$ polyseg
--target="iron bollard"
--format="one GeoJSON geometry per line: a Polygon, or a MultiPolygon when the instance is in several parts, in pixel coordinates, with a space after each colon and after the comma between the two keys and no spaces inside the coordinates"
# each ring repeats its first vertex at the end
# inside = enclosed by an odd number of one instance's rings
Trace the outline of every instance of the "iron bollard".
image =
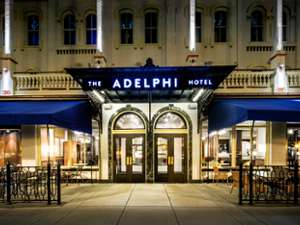
{"type": "Polygon", "coordinates": [[[249,204],[252,205],[253,205],[253,166],[252,162],[250,162],[250,166],[249,177],[249,189],[250,187],[249,194],[249,198],[250,198],[249,200],[249,204]]]}
{"type": "Polygon", "coordinates": [[[59,162],[57,165],[57,204],[60,205],[61,203],[61,168],[59,162]]]}
{"type": "Polygon", "coordinates": [[[298,160],[295,161],[294,170],[294,204],[298,204],[298,193],[299,177],[299,169],[298,160]]]}
{"type": "Polygon", "coordinates": [[[7,184],[6,188],[7,190],[6,189],[7,193],[7,199],[6,199],[8,204],[11,204],[11,164],[8,162],[6,166],[6,186],[7,184]]]}
{"type": "Polygon", "coordinates": [[[47,165],[47,199],[48,205],[51,205],[51,166],[49,162],[47,165]]]}
{"type": "Polygon", "coordinates": [[[243,163],[240,163],[239,168],[239,205],[242,205],[243,189],[243,163]]]}

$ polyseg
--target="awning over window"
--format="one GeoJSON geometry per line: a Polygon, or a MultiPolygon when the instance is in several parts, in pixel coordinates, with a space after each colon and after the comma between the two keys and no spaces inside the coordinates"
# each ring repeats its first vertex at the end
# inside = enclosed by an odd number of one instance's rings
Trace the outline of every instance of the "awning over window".
{"type": "Polygon", "coordinates": [[[209,108],[208,115],[208,126],[209,132],[216,131],[222,129],[231,127],[234,125],[247,120],[277,121],[278,122],[300,122],[300,99],[222,99],[218,99],[213,101],[213,102],[209,108]]]}
{"type": "Polygon", "coordinates": [[[91,133],[92,129],[92,108],[88,102],[82,100],[80,101],[0,101],[0,125],[19,125],[42,124],[49,124],[58,126],[70,129],[87,133],[91,133]]]}

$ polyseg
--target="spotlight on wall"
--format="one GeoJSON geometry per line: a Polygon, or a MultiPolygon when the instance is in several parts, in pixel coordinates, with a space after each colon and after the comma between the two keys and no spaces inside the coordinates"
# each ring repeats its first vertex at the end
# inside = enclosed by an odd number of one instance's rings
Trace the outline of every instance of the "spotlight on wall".
{"type": "Polygon", "coordinates": [[[93,90],[93,93],[96,98],[102,103],[106,102],[105,101],[105,97],[101,94],[99,93],[95,90],[93,90]]]}
{"type": "Polygon", "coordinates": [[[204,92],[204,89],[199,89],[192,99],[193,102],[197,102],[204,92]]]}

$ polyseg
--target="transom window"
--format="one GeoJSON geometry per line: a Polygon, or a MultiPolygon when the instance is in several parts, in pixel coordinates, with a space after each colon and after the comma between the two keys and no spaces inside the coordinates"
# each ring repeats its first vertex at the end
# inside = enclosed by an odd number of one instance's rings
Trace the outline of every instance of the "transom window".
{"type": "Polygon", "coordinates": [[[216,12],[215,11],[214,26],[215,38],[215,42],[226,42],[227,40],[227,12],[223,10],[221,10],[216,12]]]}
{"type": "Polygon", "coordinates": [[[156,127],[154,128],[159,129],[186,129],[186,124],[182,117],[177,114],[172,112],[169,112],[164,114],[157,120],[156,127]]]}
{"type": "Polygon", "coordinates": [[[145,126],[142,120],[139,116],[134,113],[124,113],[119,117],[115,123],[114,128],[114,130],[126,130],[141,129],[145,129],[145,126]]]}
{"type": "Polygon", "coordinates": [[[64,18],[64,44],[67,45],[75,45],[76,43],[76,22],[75,15],[71,14],[67,14],[64,18]]]}
{"type": "Polygon", "coordinates": [[[202,23],[202,13],[200,11],[196,11],[196,42],[200,43],[202,40],[202,29],[201,31],[202,23]]]}
{"type": "Polygon", "coordinates": [[[39,44],[39,28],[40,30],[39,16],[35,15],[31,15],[27,17],[27,23],[28,43],[29,46],[38,46],[39,44]]]}
{"type": "Polygon", "coordinates": [[[251,17],[251,41],[254,42],[262,42],[263,40],[263,33],[264,27],[263,20],[263,14],[260,10],[256,10],[252,12],[251,17]]]}
{"type": "Polygon", "coordinates": [[[133,44],[133,14],[129,12],[122,12],[120,15],[120,24],[121,44],[133,44]]]}
{"type": "Polygon", "coordinates": [[[86,44],[90,45],[94,45],[96,44],[97,30],[97,24],[96,15],[94,14],[89,14],[86,18],[86,44]]]}
{"type": "Polygon", "coordinates": [[[158,13],[156,12],[147,12],[145,15],[145,43],[158,43],[158,13]]]}

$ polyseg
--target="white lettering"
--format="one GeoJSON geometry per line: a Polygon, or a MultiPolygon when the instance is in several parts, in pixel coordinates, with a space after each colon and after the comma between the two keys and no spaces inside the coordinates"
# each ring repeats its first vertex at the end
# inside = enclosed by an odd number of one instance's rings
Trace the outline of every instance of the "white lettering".
{"type": "Polygon", "coordinates": [[[140,78],[136,78],[135,81],[135,88],[141,88],[141,79],[140,78]]]}
{"type": "Polygon", "coordinates": [[[167,79],[163,78],[163,80],[162,85],[164,89],[166,86],[167,84],[169,89],[170,87],[171,89],[171,79],[169,78],[167,79]]]}
{"type": "Polygon", "coordinates": [[[150,88],[150,84],[149,86],[148,81],[145,77],[144,82],[144,88],[150,88]]]}
{"type": "Polygon", "coordinates": [[[156,78],[154,78],[152,83],[153,85],[152,84],[153,88],[157,88],[155,87],[160,83],[160,79],[156,78]]]}
{"type": "Polygon", "coordinates": [[[176,77],[174,80],[174,88],[177,88],[178,84],[178,81],[176,77]]]}
{"type": "Polygon", "coordinates": [[[124,88],[130,88],[132,85],[132,81],[129,79],[124,79],[124,88]]]}
{"type": "Polygon", "coordinates": [[[113,89],[118,88],[122,89],[121,88],[121,86],[119,81],[117,80],[119,79],[116,79],[113,84],[113,88],[112,86],[113,89]]]}

